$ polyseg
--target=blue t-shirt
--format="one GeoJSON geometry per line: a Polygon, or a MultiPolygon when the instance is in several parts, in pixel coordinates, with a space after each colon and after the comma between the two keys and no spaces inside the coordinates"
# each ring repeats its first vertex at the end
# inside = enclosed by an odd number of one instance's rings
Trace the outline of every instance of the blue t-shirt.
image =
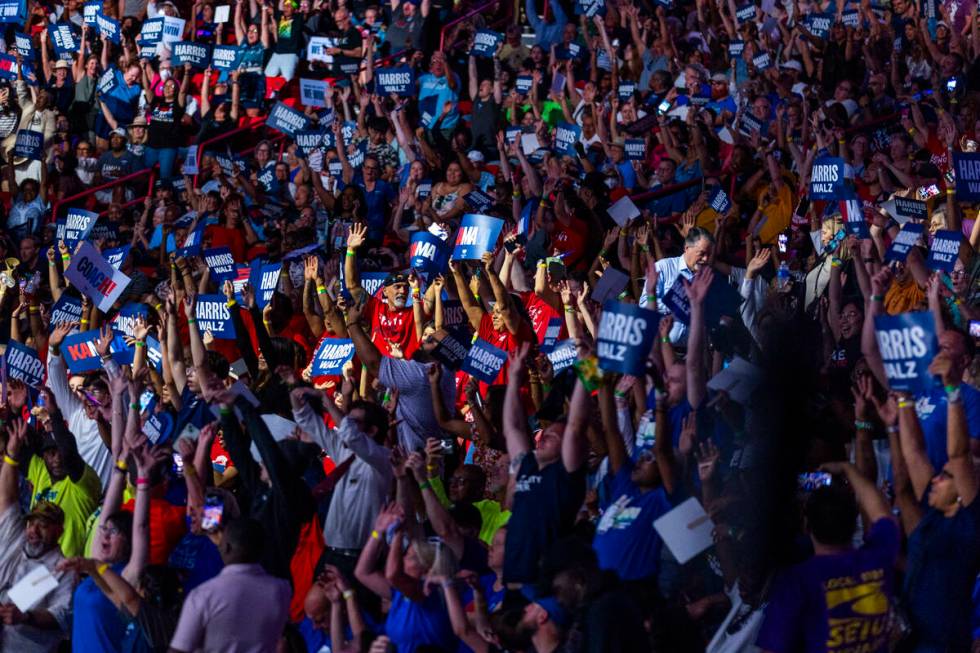
{"type": "Polygon", "coordinates": [[[139,95],[142,91],[142,87],[138,82],[128,87],[122,73],[118,68],[114,68],[115,85],[109,93],[101,96],[107,107],[119,125],[129,124],[136,115],[139,95]]]}
{"type": "Polygon", "coordinates": [[[776,653],[803,651],[810,653],[826,653],[830,651],[865,651],[869,653],[884,653],[889,650],[889,621],[893,592],[893,574],[901,540],[897,524],[891,518],[883,518],[873,523],[862,548],[838,554],[815,556],[786,570],[777,576],[773,584],[764,618],[756,643],[759,648],[776,653]]]}
{"type": "Polygon", "coordinates": [[[223,561],[217,548],[207,536],[188,533],[180,540],[168,559],[168,566],[180,571],[184,581],[183,586],[185,595],[199,585],[217,576],[223,568],[223,561]]]}
{"type": "Polygon", "coordinates": [[[381,179],[376,180],[374,190],[368,191],[362,176],[358,173],[352,180],[352,184],[360,189],[364,195],[366,206],[366,219],[368,226],[368,237],[372,240],[380,240],[383,236],[387,222],[386,213],[397,195],[392,185],[381,179]]]}
{"type": "MultiPolygon", "coordinates": [[[[645,207],[648,210],[655,216],[660,217],[668,217],[673,215],[682,213],[687,209],[689,204],[687,191],[681,190],[653,200],[647,203],[645,207]]],[[[678,182],[675,180],[668,185],[673,185],[678,182]]],[[[650,188],[651,192],[657,190],[657,188],[650,188]]]]}
{"type": "Polygon", "coordinates": [[[649,578],[655,575],[658,569],[662,540],[653,527],[653,522],[672,508],[665,489],[661,487],[643,492],[631,479],[633,464],[628,459],[615,475],[606,477],[603,482],[607,485],[606,497],[614,498],[602,506],[603,514],[598,524],[593,543],[601,569],[616,571],[622,580],[633,580],[649,578]]]}
{"type": "MultiPolygon", "coordinates": [[[[80,583],[73,594],[72,645],[72,650],[79,653],[102,652],[120,653],[122,649],[127,627],[118,610],[98,587],[90,576],[80,583]]],[[[118,563],[110,567],[117,573],[121,573],[126,563],[118,563]]]]}
{"type": "MultiPolygon", "coordinates": [[[[442,130],[451,130],[456,126],[459,116],[457,109],[458,97],[458,92],[449,86],[449,78],[445,75],[438,77],[428,73],[419,77],[419,92],[418,97],[420,114],[429,113],[432,122],[427,123],[427,127],[431,128],[437,118],[441,116],[445,102],[452,102],[453,107],[440,124],[442,130]]],[[[459,89],[459,79],[454,75],[454,88],[459,89]]]]}
{"type": "Polygon", "coordinates": [[[634,189],[637,183],[637,177],[631,161],[625,160],[615,165],[623,181],[623,186],[626,190],[631,191],[634,189]]]}
{"type": "MultiPolygon", "coordinates": [[[[922,429],[928,456],[934,470],[940,471],[948,460],[947,449],[947,420],[948,406],[945,390],[937,385],[929,394],[916,398],[916,410],[922,429]]],[[[970,437],[974,439],[980,438],[980,391],[967,384],[960,384],[961,394],[970,437]]]]}
{"type": "Polygon", "coordinates": [[[441,591],[432,592],[419,602],[412,601],[397,590],[392,589],[391,605],[386,622],[386,634],[399,653],[413,653],[417,647],[424,645],[436,646],[446,651],[455,650],[457,645],[443,595],[441,591]]]}

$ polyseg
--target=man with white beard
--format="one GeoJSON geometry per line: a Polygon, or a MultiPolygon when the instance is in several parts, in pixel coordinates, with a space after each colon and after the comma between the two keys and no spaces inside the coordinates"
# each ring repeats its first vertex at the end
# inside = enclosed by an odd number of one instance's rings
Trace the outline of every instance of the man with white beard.
{"type": "Polygon", "coordinates": [[[54,571],[63,558],[58,544],[64,525],[64,512],[56,505],[47,501],[39,501],[30,513],[24,516],[18,503],[18,456],[26,438],[26,424],[19,422],[9,430],[10,437],[0,470],[0,540],[3,544],[0,550],[0,619],[3,625],[0,634],[0,651],[43,652],[56,650],[69,625],[73,578],[71,574],[54,571]],[[7,592],[21,580],[39,566],[45,567],[58,581],[57,586],[28,610],[23,613],[11,600],[7,592]]]}

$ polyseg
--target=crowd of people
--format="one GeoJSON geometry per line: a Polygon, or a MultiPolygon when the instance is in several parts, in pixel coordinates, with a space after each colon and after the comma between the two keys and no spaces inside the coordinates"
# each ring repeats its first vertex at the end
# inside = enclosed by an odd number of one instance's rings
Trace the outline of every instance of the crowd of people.
{"type": "Polygon", "coordinates": [[[980,652],[980,377],[977,249],[980,245],[980,16],[974,3],[948,1],[648,0],[395,0],[382,4],[342,0],[0,0],[0,206],[0,421],[0,650],[106,652],[745,652],[980,652]]]}

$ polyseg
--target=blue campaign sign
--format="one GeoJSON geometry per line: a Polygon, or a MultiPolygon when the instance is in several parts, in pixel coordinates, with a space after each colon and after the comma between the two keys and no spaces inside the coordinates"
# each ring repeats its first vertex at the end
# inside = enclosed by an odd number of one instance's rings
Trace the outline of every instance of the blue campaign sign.
{"type": "Polygon", "coordinates": [[[31,387],[41,387],[45,373],[45,366],[41,361],[36,350],[11,339],[7,345],[5,353],[6,374],[8,379],[16,379],[31,387]]]}
{"type": "MultiPolygon", "coordinates": [[[[533,84],[533,77],[526,75],[521,75],[515,78],[515,88],[518,94],[525,95],[529,94],[533,84]]],[[[622,88],[622,83],[619,87],[622,88]]]]}
{"type": "Polygon", "coordinates": [[[263,309],[268,305],[277,289],[282,267],[281,263],[269,263],[261,265],[253,264],[251,268],[249,284],[255,289],[255,298],[257,306],[263,309]]]}
{"type": "Polygon", "coordinates": [[[476,32],[474,38],[474,42],[470,54],[476,56],[489,58],[494,56],[503,39],[502,33],[490,30],[481,29],[476,32]]]}
{"type": "Polygon", "coordinates": [[[120,365],[132,365],[135,357],[135,345],[131,345],[126,342],[125,334],[115,330],[110,346],[110,357],[120,365]]]}
{"type": "Polygon", "coordinates": [[[172,44],[172,56],[171,61],[174,66],[182,66],[188,63],[195,68],[203,69],[207,67],[211,59],[210,45],[201,43],[186,41],[182,41],[172,44]]]}
{"type": "Polygon", "coordinates": [[[326,147],[327,135],[330,134],[329,130],[322,128],[317,129],[303,130],[296,133],[294,139],[297,146],[300,150],[302,154],[307,156],[316,149],[326,147]]]}
{"type": "MultiPolygon", "coordinates": [[[[149,248],[159,248],[163,241],[163,225],[157,225],[154,229],[149,242],[149,248]]],[[[175,238],[173,233],[167,234],[166,251],[168,254],[176,251],[177,247],[175,238]]]]}
{"type": "MultiPolygon", "coordinates": [[[[144,21],[140,34],[140,42],[147,45],[154,45],[160,42],[163,36],[164,20],[163,16],[144,21]]],[[[98,6],[102,6],[100,2],[98,6]]]]}
{"type": "Polygon", "coordinates": [[[153,446],[163,443],[169,442],[173,433],[175,422],[173,415],[166,411],[159,411],[152,413],[148,419],[143,424],[142,431],[153,446]]]}
{"type": "Polygon", "coordinates": [[[575,149],[575,144],[579,141],[581,134],[581,128],[577,125],[561,122],[556,127],[554,138],[554,148],[557,153],[564,154],[570,156],[577,156],[575,149]]]}
{"type": "Polygon", "coordinates": [[[289,136],[293,136],[298,132],[309,128],[309,118],[304,114],[279,101],[271,110],[267,119],[266,126],[277,130],[289,136]]]}
{"type": "Polygon", "coordinates": [[[624,150],[628,161],[642,161],[645,157],[646,143],[644,138],[631,138],[624,141],[624,150]]]}
{"type": "Polygon", "coordinates": [[[340,375],[344,365],[351,361],[355,353],[355,348],[352,340],[343,338],[324,338],[321,342],[313,356],[311,371],[313,376],[332,375],[340,375]]]}
{"type": "Polygon", "coordinates": [[[43,157],[44,141],[44,136],[42,132],[30,130],[22,129],[17,132],[14,153],[14,157],[22,157],[31,160],[41,160],[43,157]]]}
{"type": "Polygon", "coordinates": [[[499,348],[482,339],[477,339],[472,345],[466,357],[462,363],[461,370],[481,381],[491,385],[497,378],[503,366],[507,360],[507,353],[499,348]]]}
{"type": "Polygon", "coordinates": [[[485,212],[492,208],[495,202],[494,198],[479,189],[475,189],[464,196],[464,202],[474,211],[481,213],[485,212]]]}
{"type": "Polygon", "coordinates": [[[199,295],[196,306],[195,313],[198,328],[201,334],[210,331],[214,338],[218,339],[235,340],[235,331],[225,295],[199,295]]]}
{"type": "Polygon", "coordinates": [[[79,322],[82,315],[82,304],[80,299],[67,294],[63,293],[58,301],[52,307],[49,331],[53,331],[58,324],[66,323],[79,322]]]}
{"type": "Polygon", "coordinates": [[[131,245],[126,245],[110,249],[108,249],[103,251],[103,257],[118,271],[127,257],[131,249],[131,245]]]}
{"type": "Polygon", "coordinates": [[[99,94],[108,95],[112,93],[118,85],[118,81],[115,68],[110,68],[101,74],[97,83],[97,90],[99,94]]]}
{"type": "Polygon", "coordinates": [[[427,231],[417,231],[412,235],[409,249],[410,267],[418,271],[427,278],[443,272],[448,262],[448,248],[445,242],[437,236],[427,231]]]}
{"type": "Polygon", "coordinates": [[[577,350],[575,340],[567,339],[560,342],[556,343],[554,347],[547,355],[555,375],[572,366],[577,357],[577,350]]]}
{"type": "Polygon", "coordinates": [[[490,216],[478,214],[464,214],[459,228],[452,257],[453,260],[479,260],[484,253],[494,249],[503,226],[503,220],[490,216]]]}
{"type": "Polygon", "coordinates": [[[843,11],[841,18],[842,24],[846,27],[858,28],[860,22],[860,15],[858,10],[853,9],[843,11]]]}
{"type": "Polygon", "coordinates": [[[441,113],[438,109],[437,104],[439,95],[430,95],[419,100],[419,113],[421,121],[424,127],[431,128],[441,113]]]}
{"type": "Polygon", "coordinates": [[[935,383],[927,369],[938,350],[938,342],[935,332],[934,320],[929,310],[891,315],[879,315],[874,317],[876,337],[891,390],[911,392],[916,395],[927,394],[935,383]]]}
{"type": "Polygon", "coordinates": [[[752,62],[753,66],[760,71],[768,69],[772,66],[772,62],[770,54],[767,52],[763,52],[753,57],[752,62]]]}
{"type": "Polygon", "coordinates": [[[620,81],[618,88],[618,96],[621,102],[625,102],[632,99],[637,89],[637,83],[630,81],[620,81]]]}
{"type": "Polygon", "coordinates": [[[63,221],[59,221],[56,231],[56,236],[58,240],[63,240],[69,249],[73,249],[79,242],[87,238],[98,219],[98,214],[93,212],[77,208],[70,208],[66,216],[63,221]]]}
{"type": "Polygon", "coordinates": [[[113,328],[127,336],[133,337],[136,324],[139,319],[147,320],[149,316],[149,308],[143,303],[130,302],[126,304],[120,309],[119,313],[113,321],[113,328]]]}
{"type": "Polygon", "coordinates": [[[708,201],[709,206],[720,215],[724,215],[731,209],[732,205],[731,200],[720,185],[715,187],[709,196],[708,201]]]}
{"type": "Polygon", "coordinates": [[[980,201],[980,152],[958,152],[953,153],[956,183],[955,190],[956,199],[960,201],[980,201]]]}
{"type": "Polygon", "coordinates": [[[380,68],[375,71],[375,77],[376,91],[378,95],[388,95],[393,94],[403,97],[409,97],[415,94],[415,80],[412,68],[408,66],[402,66],[390,68],[380,68]]]}
{"type": "Polygon", "coordinates": [[[119,240],[118,223],[105,219],[101,219],[96,221],[89,233],[89,238],[93,240],[119,240]]]}
{"type": "Polygon", "coordinates": [[[804,25],[811,34],[818,38],[826,38],[830,31],[830,28],[833,22],[833,15],[826,13],[810,14],[804,22],[804,25]]]}
{"type": "Polygon", "coordinates": [[[313,243],[313,244],[292,250],[283,256],[283,261],[288,261],[297,260],[316,253],[321,247],[319,243],[313,243]]]}
{"type": "Polygon", "coordinates": [[[57,23],[48,27],[49,37],[59,58],[73,58],[74,54],[78,51],[79,46],[73,26],[69,23],[57,23]]]}
{"type": "Polygon", "coordinates": [[[928,267],[934,270],[941,270],[949,273],[953,270],[959,254],[962,237],[961,232],[950,230],[939,230],[935,234],[926,263],[928,267]]]}
{"type": "Polygon", "coordinates": [[[735,16],[739,24],[750,21],[754,21],[756,16],[756,8],[754,4],[748,4],[737,8],[735,16]]]}
{"type": "Polygon", "coordinates": [[[735,59],[741,57],[744,50],[745,42],[741,40],[734,40],[729,42],[728,47],[728,54],[730,59],[735,59]]]}
{"type": "Polygon", "coordinates": [[[96,14],[96,26],[101,36],[116,44],[120,43],[121,30],[119,21],[105,15],[100,10],[96,14]]]}
{"type": "Polygon", "coordinates": [[[840,200],[840,207],[841,213],[847,233],[855,235],[862,239],[870,238],[870,233],[868,224],[865,218],[859,200],[855,199],[840,200]]]}
{"type": "Polygon", "coordinates": [[[61,351],[68,368],[72,373],[77,374],[98,370],[102,368],[102,361],[94,346],[100,335],[100,329],[94,329],[84,332],[71,334],[66,337],[61,347],[61,351]]]}
{"type": "Polygon", "coordinates": [[[216,279],[222,281],[234,277],[236,273],[236,263],[230,249],[226,247],[219,247],[203,251],[205,262],[211,270],[216,279]]]}
{"type": "Polygon", "coordinates": [[[373,297],[377,297],[379,292],[388,276],[387,272],[364,272],[360,274],[360,281],[362,289],[369,295],[373,297]]]}
{"type": "Polygon", "coordinates": [[[540,343],[540,351],[546,354],[553,350],[560,334],[563,320],[559,317],[554,317],[549,319],[544,335],[540,343]]]}
{"type": "Polygon", "coordinates": [[[33,43],[31,37],[21,32],[15,32],[15,46],[17,51],[25,62],[35,61],[35,51],[33,47],[33,43]]]}
{"type": "Polygon", "coordinates": [[[582,52],[582,46],[574,42],[570,42],[565,46],[558,46],[555,51],[556,53],[556,58],[560,60],[574,60],[579,58],[582,52]]]}
{"type": "Polygon", "coordinates": [[[690,322],[691,311],[690,302],[682,283],[679,278],[663,297],[663,302],[671,312],[675,318],[687,326],[690,322]]]}
{"type": "Polygon", "coordinates": [[[162,351],[160,342],[152,336],[148,336],[146,340],[146,349],[147,359],[157,372],[162,373],[163,366],[162,363],[162,351]]]}
{"type": "Polygon", "coordinates": [[[17,74],[17,65],[15,56],[4,54],[0,54],[0,79],[4,79],[10,81],[15,81],[17,74]]]}
{"type": "Polygon", "coordinates": [[[837,200],[842,199],[846,196],[845,183],[845,163],[842,158],[834,157],[818,157],[813,164],[810,179],[810,198],[820,200],[837,200]]]}
{"type": "Polygon", "coordinates": [[[211,58],[211,63],[214,68],[220,70],[231,71],[236,70],[239,66],[244,49],[239,46],[217,45],[213,47],[211,58]]]}
{"type": "Polygon", "coordinates": [[[911,248],[915,246],[922,236],[924,231],[924,225],[911,222],[907,222],[902,227],[900,231],[896,236],[889,249],[886,253],[885,262],[897,261],[905,262],[911,248]]]}
{"type": "Polygon", "coordinates": [[[634,304],[628,304],[612,300],[604,303],[600,322],[596,346],[600,368],[604,370],[640,376],[646,373],[647,359],[656,336],[660,317],[656,312],[641,308],[634,304]]]}
{"type": "MultiPolygon", "coordinates": [[[[83,25],[96,25],[96,16],[101,10],[103,6],[102,2],[98,0],[87,0],[83,6],[83,25]]],[[[162,26],[162,20],[160,22],[162,26]]]]}
{"type": "Polygon", "coordinates": [[[26,0],[0,0],[0,23],[25,23],[27,16],[26,0]]]}

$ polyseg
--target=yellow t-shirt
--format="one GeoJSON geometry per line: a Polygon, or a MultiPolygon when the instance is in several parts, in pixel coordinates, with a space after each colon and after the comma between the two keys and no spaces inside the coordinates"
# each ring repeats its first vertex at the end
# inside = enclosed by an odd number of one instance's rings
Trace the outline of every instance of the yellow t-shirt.
{"type": "Polygon", "coordinates": [[[59,541],[62,552],[66,557],[83,555],[86,536],[86,524],[89,517],[98,505],[101,492],[101,481],[93,469],[86,464],[83,473],[77,484],[67,477],[53,484],[42,459],[35,455],[30,460],[28,471],[28,480],[32,483],[33,493],[31,499],[32,508],[38,501],[46,500],[58,505],[65,514],[64,531],[59,541]]]}
{"type": "Polygon", "coordinates": [[[492,500],[482,500],[473,504],[481,514],[482,521],[479,539],[489,546],[492,542],[494,535],[499,529],[507,524],[511,515],[511,511],[503,510],[499,502],[492,500]]]}

